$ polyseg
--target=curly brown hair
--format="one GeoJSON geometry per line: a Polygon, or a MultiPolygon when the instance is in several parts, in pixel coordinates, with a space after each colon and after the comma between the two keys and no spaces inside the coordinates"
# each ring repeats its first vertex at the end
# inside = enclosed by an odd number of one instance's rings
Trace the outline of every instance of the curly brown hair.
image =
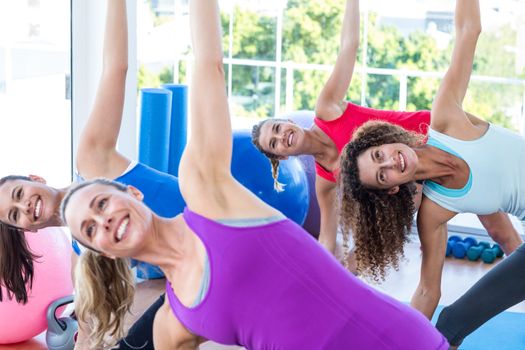
{"type": "Polygon", "coordinates": [[[341,200],[339,218],[345,242],[348,242],[350,232],[352,232],[356,248],[357,272],[376,281],[383,280],[389,267],[398,268],[399,262],[404,255],[404,244],[409,241],[409,235],[416,210],[413,201],[413,196],[416,192],[416,187],[414,182],[404,184],[399,186],[399,191],[395,194],[389,194],[388,190],[365,187],[360,181],[357,160],[358,156],[370,147],[376,147],[383,144],[398,143],[403,143],[410,146],[415,146],[423,143],[424,135],[414,133],[395,125],[385,122],[371,121],[364,124],[355,132],[351,142],[346,145],[342,151],[339,178],[339,184],[341,200]]]}

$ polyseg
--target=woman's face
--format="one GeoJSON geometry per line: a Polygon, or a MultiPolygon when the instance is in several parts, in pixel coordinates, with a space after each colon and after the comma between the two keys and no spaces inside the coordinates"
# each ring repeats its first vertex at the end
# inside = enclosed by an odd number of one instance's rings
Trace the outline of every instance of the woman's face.
{"type": "Polygon", "coordinates": [[[18,179],[6,181],[0,188],[0,221],[22,229],[32,231],[51,226],[61,226],[61,221],[59,217],[59,208],[61,199],[61,195],[57,190],[46,185],[42,178],[35,177],[34,181],[18,179]]]}
{"type": "Polygon", "coordinates": [[[270,120],[263,123],[260,130],[259,143],[264,151],[284,158],[288,156],[297,155],[301,154],[301,147],[305,136],[303,128],[292,122],[286,121],[276,121],[270,120]]]}
{"type": "Polygon", "coordinates": [[[132,257],[136,255],[144,244],[148,231],[152,229],[152,213],[141,201],[142,193],[130,186],[126,192],[109,185],[95,183],[82,188],[73,194],[70,198],[64,214],[67,223],[76,238],[88,246],[110,257],[132,257]]]}
{"type": "Polygon", "coordinates": [[[413,181],[417,167],[418,161],[418,157],[412,148],[402,143],[395,143],[391,144],[386,144],[375,147],[371,147],[366,150],[357,157],[357,163],[361,183],[366,187],[380,189],[386,189],[393,193],[397,192],[398,186],[413,181]]]}

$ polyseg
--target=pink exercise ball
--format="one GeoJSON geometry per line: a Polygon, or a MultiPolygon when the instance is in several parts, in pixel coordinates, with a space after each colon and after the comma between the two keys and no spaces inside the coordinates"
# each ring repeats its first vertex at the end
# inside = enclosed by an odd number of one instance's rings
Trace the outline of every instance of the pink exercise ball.
{"type": "MultiPolygon", "coordinates": [[[[28,303],[24,305],[12,300],[5,299],[0,304],[0,344],[10,344],[25,341],[30,339],[46,330],[47,326],[46,315],[47,309],[50,303],[73,292],[71,277],[71,257],[72,251],[70,241],[66,233],[61,228],[53,227],[40,230],[35,233],[26,231],[25,236],[31,250],[40,257],[34,263],[34,278],[32,290],[28,292],[28,303]]],[[[2,293],[6,295],[5,288],[2,293]]]]}

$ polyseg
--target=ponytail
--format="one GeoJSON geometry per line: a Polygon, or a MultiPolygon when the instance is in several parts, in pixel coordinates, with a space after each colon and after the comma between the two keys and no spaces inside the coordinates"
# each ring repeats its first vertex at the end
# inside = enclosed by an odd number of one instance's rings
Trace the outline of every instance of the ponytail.
{"type": "Polygon", "coordinates": [[[277,192],[283,192],[284,190],[285,184],[281,183],[278,181],[279,167],[279,160],[275,158],[269,158],[272,170],[272,177],[274,181],[274,190],[277,192]]]}
{"type": "Polygon", "coordinates": [[[130,269],[128,259],[111,259],[92,251],[86,251],[81,257],[76,269],[75,287],[76,291],[76,313],[79,320],[88,326],[86,330],[90,344],[90,348],[105,349],[114,347],[117,340],[124,337],[124,317],[130,310],[134,296],[134,279],[130,269]]]}

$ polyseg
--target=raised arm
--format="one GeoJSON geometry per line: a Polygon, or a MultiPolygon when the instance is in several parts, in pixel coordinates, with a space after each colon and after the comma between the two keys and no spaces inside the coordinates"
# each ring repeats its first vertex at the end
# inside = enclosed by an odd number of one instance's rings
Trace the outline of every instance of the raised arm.
{"type": "Polygon", "coordinates": [[[479,2],[478,0],[457,0],[456,4],[455,19],[455,23],[456,37],[450,65],[446,74],[442,81],[433,103],[431,122],[431,127],[442,132],[448,132],[453,124],[455,128],[463,124],[467,125],[471,124],[462,108],[462,105],[471,75],[476,46],[481,29],[479,2]]]}
{"type": "Polygon", "coordinates": [[[359,43],[360,19],[359,0],[347,0],[346,5],[341,34],[341,42],[338,56],[332,72],[321,93],[317,101],[316,108],[316,114],[318,118],[325,120],[332,120],[338,118],[344,111],[344,100],[350,84],[352,77],[356,60],[359,43]]]}
{"type": "Polygon", "coordinates": [[[232,151],[232,134],[223,67],[223,56],[221,41],[219,11],[217,0],[190,0],[190,24],[192,35],[192,42],[195,59],[190,91],[191,127],[190,138],[180,162],[179,171],[179,182],[182,194],[188,207],[199,214],[212,218],[255,217],[276,215],[277,211],[266,204],[234,179],[230,170],[232,151]]]}
{"type": "Polygon", "coordinates": [[[92,111],[83,129],[77,151],[76,164],[77,169],[84,178],[102,177],[114,178],[119,175],[130,162],[116,151],[116,146],[121,124],[125,92],[125,84],[128,65],[128,49],[126,0],[107,0],[107,8],[103,52],[103,69],[92,111]]]}
{"type": "Polygon", "coordinates": [[[221,45],[221,34],[218,5],[217,1],[201,0],[190,0],[190,24],[192,36],[192,44],[195,61],[193,70],[192,85],[190,90],[191,116],[191,133],[187,151],[195,158],[199,159],[199,163],[205,172],[225,171],[229,172],[232,152],[232,137],[230,117],[228,108],[223,63],[223,53],[221,45]]]}

